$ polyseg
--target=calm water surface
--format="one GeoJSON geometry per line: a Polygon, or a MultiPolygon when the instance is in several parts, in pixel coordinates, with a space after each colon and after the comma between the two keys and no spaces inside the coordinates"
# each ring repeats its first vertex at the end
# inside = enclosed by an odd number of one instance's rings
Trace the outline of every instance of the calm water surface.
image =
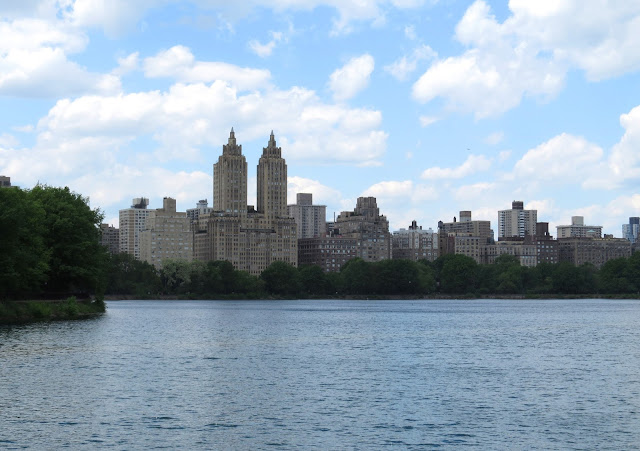
{"type": "Polygon", "coordinates": [[[321,449],[437,448],[520,449],[628,449],[640,446],[640,301],[583,300],[517,301],[508,300],[448,301],[331,301],[109,301],[107,314],[95,320],[0,327],[0,448],[70,449],[268,449],[316,448],[321,449]]]}

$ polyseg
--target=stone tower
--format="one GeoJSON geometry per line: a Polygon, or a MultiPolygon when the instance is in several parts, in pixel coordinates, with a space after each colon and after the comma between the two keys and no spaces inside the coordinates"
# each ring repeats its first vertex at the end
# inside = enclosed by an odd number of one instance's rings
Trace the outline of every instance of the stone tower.
{"type": "Polygon", "coordinates": [[[214,203],[213,207],[215,211],[224,213],[225,215],[243,217],[247,215],[247,165],[245,157],[242,154],[242,145],[237,145],[234,131],[232,127],[227,145],[223,145],[223,154],[219,157],[218,162],[213,165],[213,177],[214,181],[213,194],[214,203]]]}
{"type": "Polygon", "coordinates": [[[263,214],[268,221],[272,221],[277,218],[283,218],[288,217],[287,200],[287,167],[285,161],[281,155],[281,148],[276,146],[276,142],[272,130],[267,148],[263,148],[263,153],[259,161],[257,168],[257,211],[263,214]]]}

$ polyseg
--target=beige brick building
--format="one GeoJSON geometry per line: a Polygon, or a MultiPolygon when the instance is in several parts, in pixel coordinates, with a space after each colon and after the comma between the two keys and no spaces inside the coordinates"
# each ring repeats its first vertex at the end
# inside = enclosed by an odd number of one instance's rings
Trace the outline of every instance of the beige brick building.
{"type": "Polygon", "coordinates": [[[131,208],[119,210],[119,248],[120,252],[129,254],[140,260],[140,245],[139,238],[140,232],[146,228],[146,220],[150,212],[147,208],[149,203],[149,198],[134,198],[132,202],[131,208]]]}
{"type": "Polygon", "coordinates": [[[557,226],[557,239],[566,238],[576,238],[580,237],[597,238],[602,238],[602,226],[584,225],[584,216],[572,216],[571,225],[563,225],[557,226]]]}
{"type": "Polygon", "coordinates": [[[490,222],[485,220],[472,220],[471,211],[460,211],[460,221],[457,221],[455,216],[453,222],[445,223],[439,220],[438,227],[438,255],[441,256],[454,253],[468,256],[474,259],[478,263],[483,263],[484,247],[489,244],[493,244],[493,233],[490,222]]]}
{"type": "Polygon", "coordinates": [[[364,260],[370,262],[380,261],[391,258],[392,241],[387,218],[379,213],[375,197],[361,197],[357,199],[356,208],[352,211],[344,211],[337,218],[334,225],[334,233],[345,238],[355,238],[358,242],[358,256],[364,260]]]}
{"type": "Polygon", "coordinates": [[[610,236],[603,238],[578,237],[572,238],[558,238],[559,260],[572,263],[577,266],[587,263],[593,264],[596,268],[600,268],[605,263],[612,259],[623,257],[630,257],[631,253],[631,243],[627,240],[623,238],[614,238],[610,236]]]}
{"type": "Polygon", "coordinates": [[[119,229],[111,225],[104,223],[100,225],[101,237],[101,244],[106,247],[111,254],[116,254],[120,252],[119,247],[119,229]]]}
{"type": "Polygon", "coordinates": [[[290,217],[294,218],[297,225],[298,239],[320,237],[326,236],[326,206],[322,205],[312,205],[312,193],[297,193],[296,198],[296,204],[288,205],[288,212],[290,217]]]}
{"type": "Polygon", "coordinates": [[[408,229],[402,229],[393,232],[392,241],[393,245],[392,250],[392,258],[397,259],[406,259],[414,261],[425,259],[429,261],[434,261],[438,256],[438,235],[430,228],[423,231],[422,226],[418,226],[414,219],[408,229]]]}
{"type": "Polygon", "coordinates": [[[512,210],[502,210],[498,212],[498,239],[503,238],[534,236],[536,234],[537,210],[524,210],[522,201],[512,201],[512,210]]]}
{"type": "Polygon", "coordinates": [[[165,197],[163,201],[163,208],[150,211],[146,221],[146,229],[140,232],[140,259],[154,265],[157,269],[161,269],[164,261],[170,259],[176,260],[191,261],[193,257],[193,234],[190,229],[190,222],[185,212],[176,212],[176,199],[165,197]]]}
{"type": "Polygon", "coordinates": [[[298,261],[299,265],[315,265],[319,266],[326,272],[339,272],[346,262],[358,256],[359,241],[355,238],[336,237],[323,236],[325,237],[305,238],[298,240],[298,261]]]}
{"type": "Polygon", "coordinates": [[[288,217],[287,208],[287,169],[285,161],[281,156],[281,148],[277,147],[273,132],[258,164],[257,211],[247,205],[247,179],[246,160],[242,153],[242,146],[236,143],[235,133],[232,129],[227,145],[223,145],[223,152],[214,166],[214,200],[213,211],[205,218],[198,221],[194,236],[194,258],[204,261],[217,260],[225,260],[231,262],[236,269],[258,275],[274,261],[284,261],[294,266],[298,264],[297,245],[297,228],[293,218],[288,217]]]}

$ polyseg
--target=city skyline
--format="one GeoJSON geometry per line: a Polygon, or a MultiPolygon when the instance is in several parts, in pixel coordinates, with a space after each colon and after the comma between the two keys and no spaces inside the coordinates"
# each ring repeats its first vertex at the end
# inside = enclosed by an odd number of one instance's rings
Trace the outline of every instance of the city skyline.
{"type": "MultiPolygon", "coordinates": [[[[4,39],[0,46],[2,112],[0,116],[0,174],[11,177],[12,184],[28,189],[37,183],[68,187],[90,198],[92,207],[105,211],[105,222],[118,225],[118,211],[128,207],[132,197],[150,197],[150,209],[161,208],[163,196],[176,198],[180,212],[194,207],[200,199],[211,199],[212,168],[233,126],[248,161],[256,162],[272,129],[288,165],[288,204],[294,203],[296,192],[311,192],[315,203],[325,205],[328,219],[352,208],[359,196],[374,196],[392,231],[410,226],[412,220],[435,229],[438,221],[450,222],[463,209],[497,228],[498,211],[509,209],[513,200],[524,201],[524,209],[537,209],[539,221],[549,222],[552,235],[575,215],[617,237],[631,216],[640,216],[640,52],[635,48],[640,34],[632,24],[640,17],[640,6],[606,2],[489,2],[376,0],[367,3],[314,0],[227,5],[203,0],[142,3],[44,0],[0,7],[4,39]]],[[[248,166],[248,204],[256,205],[256,164],[248,166]]]]}

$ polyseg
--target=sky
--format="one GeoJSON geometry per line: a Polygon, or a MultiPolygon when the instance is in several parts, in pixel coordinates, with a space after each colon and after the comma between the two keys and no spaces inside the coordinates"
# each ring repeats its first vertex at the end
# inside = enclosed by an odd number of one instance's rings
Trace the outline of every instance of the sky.
{"type": "Polygon", "coordinates": [[[466,1],[452,0],[135,0],[5,0],[0,3],[0,173],[11,178],[12,184],[31,189],[36,183],[68,187],[89,198],[91,207],[102,210],[106,222],[118,226],[118,210],[130,207],[133,197],[149,197],[151,208],[162,208],[162,197],[175,197],[180,211],[195,207],[200,198],[213,202],[212,164],[217,161],[233,127],[249,166],[249,204],[256,204],[256,166],[272,130],[288,166],[288,200],[294,204],[296,192],[312,192],[314,204],[327,205],[327,218],[355,208],[358,196],[375,196],[392,229],[407,228],[413,219],[426,229],[459,216],[459,210],[472,210],[472,219],[489,220],[496,231],[498,210],[510,209],[512,200],[520,200],[556,233],[555,226],[570,223],[572,215],[584,216],[585,224],[603,226],[603,232],[621,237],[621,225],[640,213],[640,2],[609,0],[466,1]]]}

